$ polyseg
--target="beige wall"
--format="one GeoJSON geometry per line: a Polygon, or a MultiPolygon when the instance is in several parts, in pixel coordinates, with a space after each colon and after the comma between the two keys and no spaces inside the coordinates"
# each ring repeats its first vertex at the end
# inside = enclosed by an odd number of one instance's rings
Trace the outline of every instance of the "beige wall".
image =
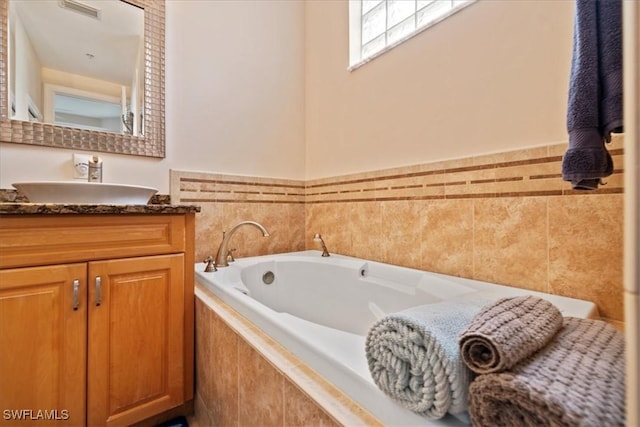
{"type": "Polygon", "coordinates": [[[566,97],[571,53],[573,14],[573,1],[500,1],[484,0],[474,4],[352,72],[348,72],[348,4],[342,1],[311,1],[306,3],[306,116],[306,178],[310,179],[427,162],[542,145],[565,140],[566,97]]]}
{"type": "MultiPolygon", "coordinates": [[[[166,2],[166,158],[161,160],[122,155],[104,154],[104,181],[154,186],[164,194],[169,193],[169,169],[173,168],[299,179],[304,176],[304,3],[296,1],[216,1],[183,0],[166,2]]],[[[10,183],[27,180],[72,180],[72,150],[0,143],[0,188],[12,188],[10,183]]]]}
{"type": "Polygon", "coordinates": [[[167,132],[171,142],[167,152],[173,168],[298,179],[304,176],[304,3],[296,1],[208,1],[192,1],[167,2],[172,24],[166,37],[171,56],[167,74],[172,89],[167,99],[168,117],[167,132]]]}
{"type": "Polygon", "coordinates": [[[8,52],[12,59],[10,73],[10,87],[13,93],[15,103],[16,113],[18,116],[22,115],[27,120],[28,97],[43,114],[43,107],[40,70],[41,64],[20,18],[14,17],[15,21],[11,26],[12,40],[11,48],[22,51],[22,55],[17,55],[12,51],[8,52]],[[16,78],[19,71],[20,77],[16,78]]]}
{"type": "MultiPolygon", "coordinates": [[[[348,72],[347,1],[183,1],[167,1],[166,78],[167,157],[163,160],[104,154],[106,180],[154,186],[167,194],[170,168],[298,179],[324,177],[547,144],[565,139],[564,122],[571,39],[573,3],[569,1],[480,1],[357,70],[348,72]]],[[[38,179],[72,179],[72,151],[0,143],[0,188],[11,188],[11,182],[38,179]]]]}

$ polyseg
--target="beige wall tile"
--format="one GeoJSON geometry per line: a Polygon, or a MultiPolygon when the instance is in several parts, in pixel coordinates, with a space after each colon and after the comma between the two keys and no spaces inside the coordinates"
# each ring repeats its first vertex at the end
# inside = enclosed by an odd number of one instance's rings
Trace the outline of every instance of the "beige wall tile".
{"type": "Polygon", "coordinates": [[[196,239],[196,250],[195,258],[198,263],[209,256],[215,256],[219,244],[222,238],[222,234],[225,204],[219,203],[208,203],[201,205],[201,212],[196,215],[195,237],[196,239]]]}
{"type": "Polygon", "coordinates": [[[611,150],[623,148],[624,144],[624,134],[612,134],[611,137],[611,142],[607,145],[607,149],[611,150]]]}
{"type": "Polygon", "coordinates": [[[316,249],[317,245],[313,241],[314,234],[318,233],[325,237],[332,233],[336,223],[335,213],[333,209],[331,209],[331,204],[327,203],[319,203],[315,204],[306,204],[306,227],[307,231],[305,235],[306,248],[311,249],[316,249]]]}
{"type": "Polygon", "coordinates": [[[381,224],[380,225],[379,239],[382,243],[386,251],[385,258],[386,262],[393,264],[414,268],[419,268],[421,263],[420,244],[420,212],[422,204],[410,201],[392,201],[380,203],[381,224]]]}
{"type": "Polygon", "coordinates": [[[548,150],[547,146],[543,146],[539,147],[535,147],[528,149],[517,150],[498,153],[495,153],[491,155],[494,158],[492,163],[501,164],[499,163],[510,162],[527,160],[534,159],[543,158],[548,156],[548,150]]]}
{"type": "MultiPolygon", "coordinates": [[[[210,412],[208,408],[205,404],[201,396],[196,392],[194,399],[194,411],[195,425],[204,427],[207,426],[211,427],[216,425],[210,416],[210,412]]],[[[189,420],[190,425],[192,420],[189,420]]]]}
{"type": "Polygon", "coordinates": [[[544,162],[546,163],[526,164],[502,167],[496,168],[495,175],[497,179],[513,177],[525,177],[545,175],[558,175],[561,171],[561,162],[544,162]]]}
{"type": "Polygon", "coordinates": [[[213,332],[214,321],[213,312],[206,307],[200,300],[196,299],[195,308],[195,320],[198,327],[196,329],[195,350],[196,356],[196,380],[197,392],[205,402],[214,402],[214,371],[204,367],[210,367],[213,362],[213,349],[215,346],[215,336],[213,332]]]}
{"type": "Polygon", "coordinates": [[[563,142],[561,143],[549,145],[547,148],[549,157],[561,156],[564,156],[568,148],[568,142],[563,142]]]}
{"type": "Polygon", "coordinates": [[[423,196],[427,198],[440,199],[445,198],[445,183],[441,182],[424,183],[423,196]]]}
{"type": "Polygon", "coordinates": [[[336,422],[323,411],[309,398],[288,380],[284,380],[284,387],[285,404],[284,413],[284,426],[289,427],[337,427],[341,425],[336,422]]]}
{"type": "Polygon", "coordinates": [[[213,357],[211,365],[205,365],[203,369],[210,369],[213,380],[213,393],[212,400],[207,402],[211,416],[216,425],[225,426],[238,426],[238,412],[239,396],[238,381],[239,369],[238,346],[239,341],[238,337],[216,314],[212,312],[214,324],[213,339],[213,357]]]}
{"type": "Polygon", "coordinates": [[[329,209],[332,213],[330,214],[331,222],[326,224],[328,231],[323,232],[322,234],[326,244],[330,250],[339,253],[347,254],[352,253],[352,230],[350,226],[350,219],[352,216],[352,203],[335,203],[330,205],[329,209]]]}
{"type": "Polygon", "coordinates": [[[280,427],[284,425],[284,379],[280,373],[259,354],[244,341],[239,340],[239,363],[242,368],[239,372],[239,426],[247,426],[280,427]]]}
{"type": "Polygon", "coordinates": [[[307,220],[306,247],[309,249],[319,249],[318,243],[313,242],[313,236],[317,233],[321,234],[330,252],[334,252],[346,254],[351,253],[351,232],[349,219],[351,215],[351,203],[321,203],[309,205],[307,209],[307,220]]]}
{"type": "Polygon", "coordinates": [[[466,157],[464,158],[460,158],[448,160],[441,162],[442,166],[448,173],[452,170],[471,166],[475,165],[472,157],[466,157]]]}
{"type": "Polygon", "coordinates": [[[237,335],[226,326],[213,311],[207,308],[205,304],[196,298],[196,387],[197,393],[207,411],[201,418],[210,419],[213,425],[235,426],[238,422],[238,380],[237,335]]]}
{"type": "Polygon", "coordinates": [[[444,200],[424,201],[421,205],[420,226],[419,231],[420,237],[421,269],[457,276],[468,277],[473,277],[473,200],[468,199],[464,200],[444,200]]]}
{"type": "Polygon", "coordinates": [[[385,247],[383,241],[384,237],[382,234],[382,219],[381,204],[372,202],[356,202],[351,204],[351,215],[349,222],[352,232],[352,252],[348,255],[375,261],[381,261],[385,259],[385,247]]]}
{"type": "Polygon", "coordinates": [[[505,198],[476,200],[474,204],[474,278],[485,281],[509,285],[527,289],[546,292],[548,288],[547,271],[547,203],[545,199],[533,197],[531,198],[505,198]]]}
{"type": "Polygon", "coordinates": [[[614,172],[612,175],[602,179],[607,185],[601,186],[602,190],[607,190],[616,187],[621,189],[624,185],[624,177],[623,173],[619,172],[618,168],[622,169],[624,161],[620,160],[616,160],[614,157],[614,172]]]}
{"type": "Polygon", "coordinates": [[[288,230],[286,240],[287,246],[278,252],[297,251],[301,251],[305,249],[305,236],[306,232],[305,227],[305,208],[304,204],[298,203],[294,203],[285,205],[286,212],[288,220],[288,230]]]}
{"type": "Polygon", "coordinates": [[[622,287],[623,263],[623,194],[618,194],[604,195],[567,196],[549,199],[549,249],[550,263],[549,267],[550,287],[553,293],[590,300],[596,303],[602,316],[615,320],[623,321],[622,287]]]}

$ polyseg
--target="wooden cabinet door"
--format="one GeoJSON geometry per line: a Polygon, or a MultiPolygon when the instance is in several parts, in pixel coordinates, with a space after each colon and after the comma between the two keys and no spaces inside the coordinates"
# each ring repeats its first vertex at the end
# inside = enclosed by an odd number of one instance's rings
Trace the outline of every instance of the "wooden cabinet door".
{"type": "Polygon", "coordinates": [[[183,369],[184,365],[183,347],[184,323],[184,256],[179,254],[112,260],[89,263],[88,285],[89,289],[88,396],[88,422],[90,426],[131,424],[183,403],[184,387],[183,369]]]}
{"type": "Polygon", "coordinates": [[[80,426],[85,424],[87,309],[86,264],[73,264],[0,270],[0,407],[2,411],[0,425],[76,425],[80,426]]]}

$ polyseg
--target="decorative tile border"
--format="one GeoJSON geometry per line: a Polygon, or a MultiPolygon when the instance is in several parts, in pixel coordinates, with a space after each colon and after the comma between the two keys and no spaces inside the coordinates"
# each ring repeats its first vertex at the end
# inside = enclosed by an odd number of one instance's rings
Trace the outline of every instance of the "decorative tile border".
{"type": "MultiPolygon", "coordinates": [[[[588,192],[572,190],[569,183],[562,180],[561,171],[562,155],[566,149],[566,144],[555,144],[544,147],[495,154],[342,176],[303,181],[180,171],[171,171],[171,192],[174,204],[193,203],[292,203],[303,204],[423,200],[550,196],[623,193],[623,168],[617,167],[613,174],[605,179],[606,184],[597,190],[588,192]]],[[[623,135],[614,135],[612,142],[608,148],[615,165],[624,165],[623,135]]]]}
{"type": "MultiPolygon", "coordinates": [[[[607,184],[594,191],[588,192],[572,190],[569,183],[562,180],[561,169],[562,155],[540,155],[532,158],[506,161],[502,160],[461,166],[456,165],[460,160],[421,165],[414,167],[428,169],[408,172],[408,168],[399,168],[382,171],[308,181],[306,187],[306,203],[334,203],[448,199],[549,196],[623,193],[623,172],[621,168],[615,169],[613,174],[604,180],[607,184]]],[[[615,165],[623,165],[624,148],[614,148],[609,150],[615,165]]],[[[545,151],[557,151],[559,146],[550,146],[545,151]]],[[[621,137],[618,137],[614,145],[621,145],[621,137]]],[[[481,161],[492,160],[488,156],[484,156],[481,161]]]]}
{"type": "Polygon", "coordinates": [[[284,203],[305,204],[305,186],[303,181],[238,176],[179,171],[172,170],[170,174],[172,198],[178,198],[172,202],[180,204],[185,203],[207,204],[205,203],[284,203]]]}

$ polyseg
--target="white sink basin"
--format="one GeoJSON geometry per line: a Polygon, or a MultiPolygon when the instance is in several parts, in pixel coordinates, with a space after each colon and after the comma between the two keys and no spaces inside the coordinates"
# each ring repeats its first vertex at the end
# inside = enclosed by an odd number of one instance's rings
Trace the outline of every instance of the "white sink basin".
{"type": "Polygon", "coordinates": [[[158,190],[154,188],[141,186],[120,184],[101,183],[78,181],[42,181],[38,182],[27,182],[13,183],[12,185],[28,198],[31,203],[81,204],[108,204],[112,205],[131,204],[147,204],[149,200],[158,190]]]}

